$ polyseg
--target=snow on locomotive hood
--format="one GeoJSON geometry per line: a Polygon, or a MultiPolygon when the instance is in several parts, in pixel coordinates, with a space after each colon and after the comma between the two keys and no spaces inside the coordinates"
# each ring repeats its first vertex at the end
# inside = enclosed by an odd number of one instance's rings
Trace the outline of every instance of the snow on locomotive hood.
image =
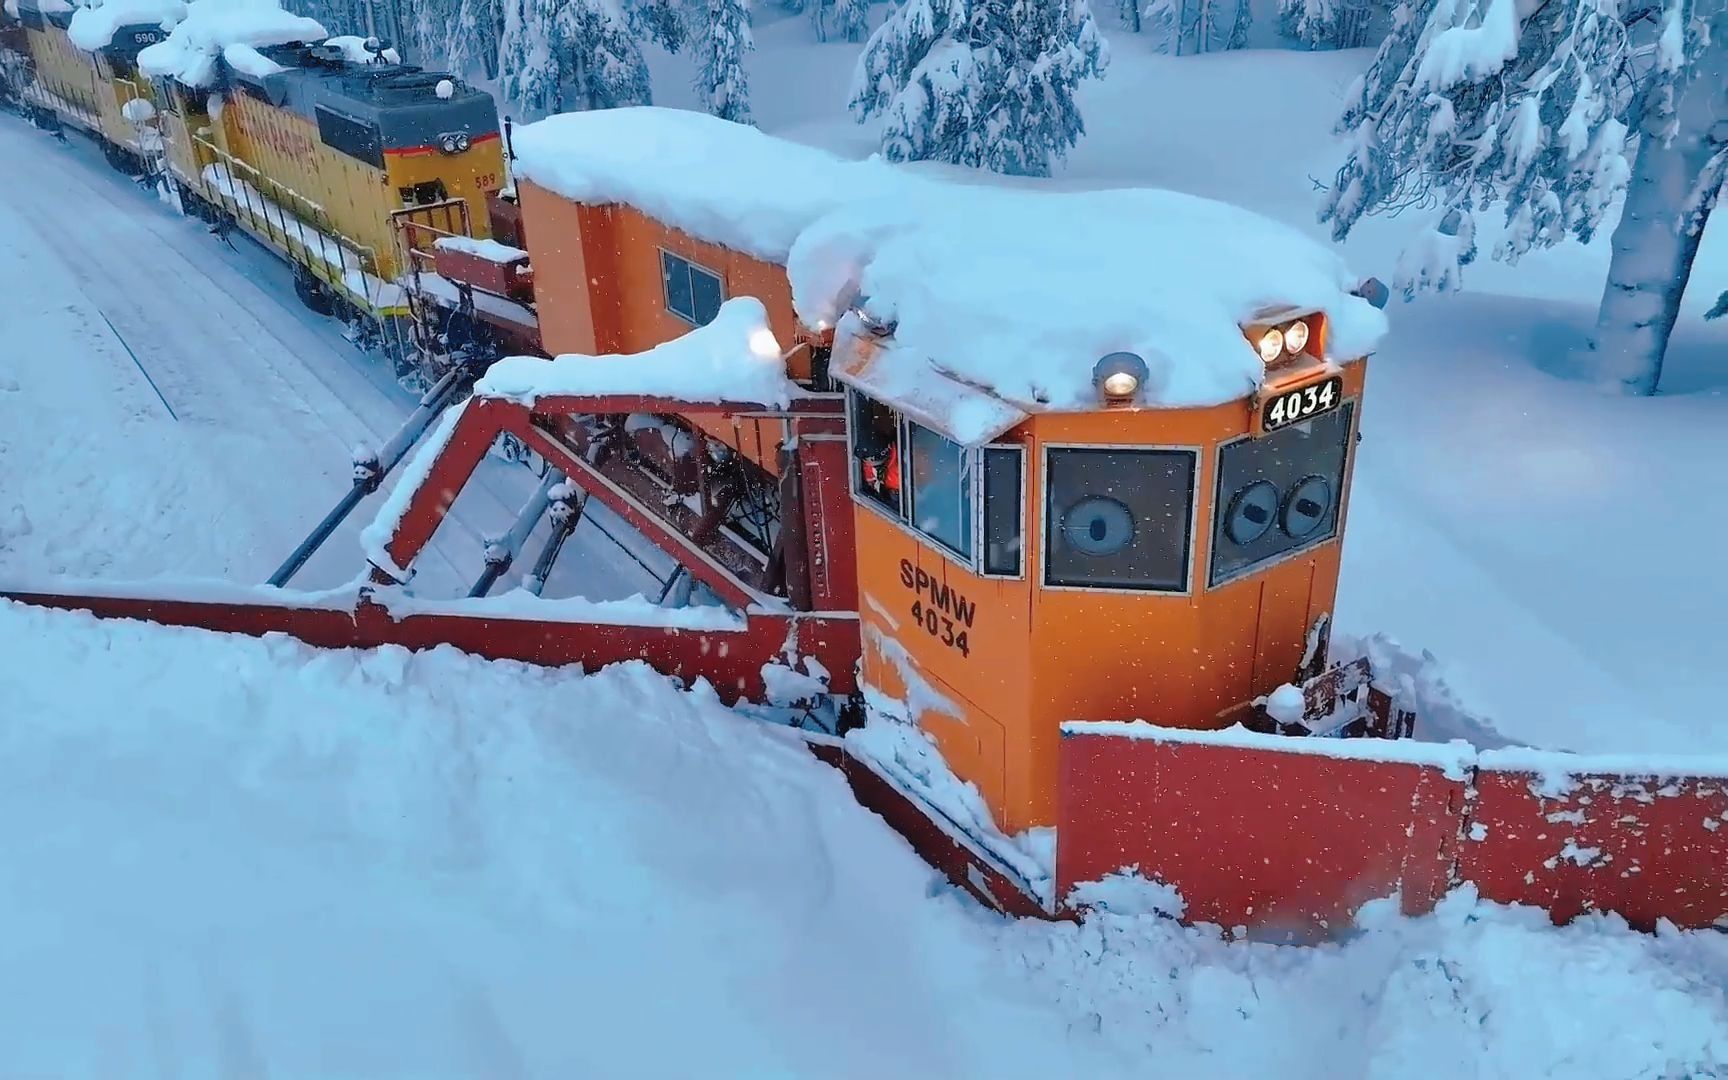
{"type": "Polygon", "coordinates": [[[628,204],[696,237],[787,266],[798,316],[808,326],[855,330],[860,305],[876,322],[894,324],[872,374],[914,394],[922,383],[972,389],[972,395],[932,391],[932,412],[966,404],[942,426],[963,442],[985,438],[1015,413],[1095,408],[1092,372],[1098,358],[1115,351],[1136,352],[1151,368],[1144,404],[1167,407],[1206,406],[1243,398],[1260,384],[1264,367],[1240,327],[1268,308],[1292,305],[1323,310],[1329,318],[1329,352],[1340,359],[1366,354],[1387,329],[1384,314],[1351,292],[1357,282],[1336,252],[1287,226],[1224,203],[1157,189],[1058,192],[983,174],[889,165],[876,157],[854,162],[703,114],[654,106],[558,115],[517,129],[517,175],[576,202],[628,204]]]}
{"type": "Polygon", "coordinates": [[[182,0],[103,0],[74,10],[66,33],[73,44],[84,51],[95,52],[109,47],[122,27],[157,27],[169,30],[186,16],[187,4],[182,0]]]}
{"type": "Polygon", "coordinates": [[[158,78],[173,78],[188,86],[207,87],[215,81],[218,58],[231,46],[255,47],[293,42],[320,42],[329,34],[318,21],[289,13],[275,0],[193,0],[187,5],[185,18],[173,27],[166,39],[139,52],[138,65],[148,75],[158,78]]]}

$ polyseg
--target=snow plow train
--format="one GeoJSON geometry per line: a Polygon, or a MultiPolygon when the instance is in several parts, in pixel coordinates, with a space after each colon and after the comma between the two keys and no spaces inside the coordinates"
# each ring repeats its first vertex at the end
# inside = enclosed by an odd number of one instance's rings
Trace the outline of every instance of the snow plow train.
{"type": "MultiPolygon", "coordinates": [[[[0,590],[21,602],[253,635],[280,631],[325,648],[452,645],[481,656],[591,668],[634,659],[800,732],[919,853],[980,902],[1014,915],[1058,917],[1099,901],[1099,881],[1132,872],[1174,886],[1192,918],[1263,936],[1311,940],[1343,926],[1361,902],[1396,892],[1416,912],[1462,881],[1568,915],[1594,907],[1706,926],[1728,913],[1724,847],[1692,818],[1728,814],[1722,781],[1645,778],[1647,790],[1688,782],[1685,823],[1627,795],[1626,777],[1544,790],[1537,766],[1420,742],[1413,685],[1363,656],[1333,656],[1331,625],[1371,348],[1383,325],[1384,288],[1348,278],[1332,253],[1275,224],[1223,205],[1161,192],[1026,193],[847,161],[697,114],[642,108],[555,117],[511,132],[495,185],[391,188],[362,286],[400,292],[390,308],[426,396],[397,441],[356,461],[355,486],[265,586],[131,587],[58,581],[0,590]],[[414,563],[485,456],[500,451],[542,467],[546,479],[509,534],[488,545],[469,597],[418,596],[414,563]],[[658,598],[610,604],[538,596],[560,549],[595,499],[679,566],[658,598]],[[1593,790],[1639,822],[1635,848],[1620,863],[1532,865],[1530,823],[1593,790]],[[350,589],[310,594],[286,588],[310,551],[393,477],[363,538],[366,563],[350,589]],[[487,595],[546,520],[550,533],[516,591],[487,595]]],[[[165,154],[217,142],[170,124],[165,154]]],[[[352,281],[315,273],[314,293],[352,281]]]]}

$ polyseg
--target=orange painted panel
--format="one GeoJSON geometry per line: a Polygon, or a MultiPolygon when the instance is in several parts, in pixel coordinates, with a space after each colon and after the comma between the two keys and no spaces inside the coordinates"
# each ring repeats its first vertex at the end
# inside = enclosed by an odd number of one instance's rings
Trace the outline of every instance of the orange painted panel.
{"type": "MultiPolygon", "coordinates": [[[[797,327],[785,270],[722,247],[696,240],[626,205],[590,206],[574,203],[525,180],[518,186],[525,221],[533,222],[526,238],[536,281],[543,345],[549,353],[637,353],[682,336],[695,327],[667,310],[660,252],[665,249],[721,277],[723,297],[754,296],[768,309],[771,327],[784,347],[791,348],[797,327]]],[[[733,419],[709,416],[684,419],[777,476],[784,425],[778,420],[733,419]]],[[[807,377],[808,356],[799,352],[800,369],[790,374],[807,377]]]]}
{"type": "Polygon", "coordinates": [[[584,250],[584,224],[592,232],[600,226],[593,215],[584,223],[583,208],[525,180],[518,182],[518,196],[525,220],[533,223],[525,238],[534,271],[542,345],[550,354],[597,352],[593,294],[603,291],[610,276],[604,266],[589,267],[584,250]]]}
{"type": "Polygon", "coordinates": [[[1012,832],[1027,826],[1011,809],[1022,802],[1031,779],[1026,752],[1030,673],[1029,587],[1026,581],[982,578],[947,558],[923,540],[867,506],[854,504],[860,610],[867,627],[894,641],[892,657],[870,644],[874,636],[867,628],[863,678],[891,696],[918,705],[918,695],[908,698],[901,668],[910,662],[924,681],[966,715],[956,719],[928,709],[915,719],[938,740],[948,764],[961,778],[977,784],[995,814],[998,825],[1012,832]]]}

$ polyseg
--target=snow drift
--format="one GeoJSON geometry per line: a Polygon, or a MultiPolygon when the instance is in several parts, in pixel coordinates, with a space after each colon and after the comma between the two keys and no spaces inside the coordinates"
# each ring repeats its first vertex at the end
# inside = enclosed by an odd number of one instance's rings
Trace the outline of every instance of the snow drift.
{"type": "Polygon", "coordinates": [[[1711,1073],[1728,1064],[1728,940],[1714,933],[1638,935],[1601,916],[1556,930],[1539,911],[1496,907],[1456,893],[1433,916],[1406,921],[1378,903],[1351,944],[1304,950],[1235,944],[1157,916],[1180,898],[1124,905],[1121,889],[1092,891],[1113,909],[1074,927],[989,917],[945,886],[788,733],[721,708],[703,686],[687,693],[634,663],[592,675],[478,661],[449,649],[319,652],[290,641],[239,638],[0,605],[0,844],[0,1000],[0,1071],[125,1078],[166,1074],[415,1076],[666,1075],[1008,1077],[1170,1075],[1395,1078],[1437,1075],[1624,1077],[1711,1073]],[[838,999],[845,1008],[785,1006],[838,999]]]}

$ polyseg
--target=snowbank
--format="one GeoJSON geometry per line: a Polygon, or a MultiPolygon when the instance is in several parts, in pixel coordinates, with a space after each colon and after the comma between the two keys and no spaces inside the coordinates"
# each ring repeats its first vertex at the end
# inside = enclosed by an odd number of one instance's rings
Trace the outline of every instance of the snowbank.
{"type": "Polygon", "coordinates": [[[184,0],[101,0],[95,4],[77,8],[72,14],[67,33],[73,44],[82,50],[94,52],[108,47],[119,28],[133,26],[152,26],[170,30],[186,16],[188,6],[184,0]]]}
{"type": "Polygon", "coordinates": [[[474,660],[450,650],[317,652],[292,643],[165,629],[0,604],[0,748],[0,999],[6,1003],[5,1067],[21,1075],[520,1076],[939,1076],[963,1078],[1182,1076],[1290,1078],[1464,1076],[1603,1078],[1718,1074],[1728,1060],[1728,939],[1713,933],[1636,934],[1602,916],[1554,929],[1540,911],[1489,906],[1463,890],[1419,920],[1374,903],[1351,943],[1308,950],[1224,942],[1217,933],[1127,911],[1173,907],[1180,898],[1148,895],[1072,925],[988,918],[937,879],[786,732],[747,719],[630,663],[591,676],[474,660]],[[774,1005],[844,1000],[845,1009],[774,1005]]]}
{"type": "Polygon", "coordinates": [[[519,175],[575,201],[629,204],[694,236],[787,265],[799,317],[810,326],[834,325],[861,299],[877,319],[897,323],[890,355],[1033,409],[1093,408],[1092,366],[1109,351],[1135,351],[1151,366],[1147,405],[1203,406],[1240,398],[1260,384],[1263,367],[1239,327],[1274,306],[1323,309],[1331,319],[1330,353],[1344,359],[1369,352],[1386,328],[1385,316],[1351,292],[1357,282],[1334,251],[1281,224],[1235,207],[1178,193],[1143,189],[1068,194],[1010,185],[980,175],[971,183],[871,161],[849,161],[705,115],[656,107],[564,114],[518,129],[514,141],[519,175]]]}
{"type": "Polygon", "coordinates": [[[754,297],[738,297],[725,302],[712,322],[640,354],[590,356],[577,354],[561,355],[549,363],[538,357],[508,357],[493,364],[475,386],[475,395],[532,404],[539,396],[563,394],[585,395],[608,394],[657,396],[687,402],[738,402],[785,407],[804,392],[787,378],[782,349],[769,326],[765,307],[754,297]]]}
{"type": "Polygon", "coordinates": [[[318,42],[329,35],[318,21],[285,11],[276,0],[195,0],[187,6],[184,20],[175,25],[166,39],[139,52],[139,67],[148,75],[158,78],[172,78],[190,86],[209,86],[215,81],[218,60],[230,46],[262,46],[296,42],[318,42]]]}

